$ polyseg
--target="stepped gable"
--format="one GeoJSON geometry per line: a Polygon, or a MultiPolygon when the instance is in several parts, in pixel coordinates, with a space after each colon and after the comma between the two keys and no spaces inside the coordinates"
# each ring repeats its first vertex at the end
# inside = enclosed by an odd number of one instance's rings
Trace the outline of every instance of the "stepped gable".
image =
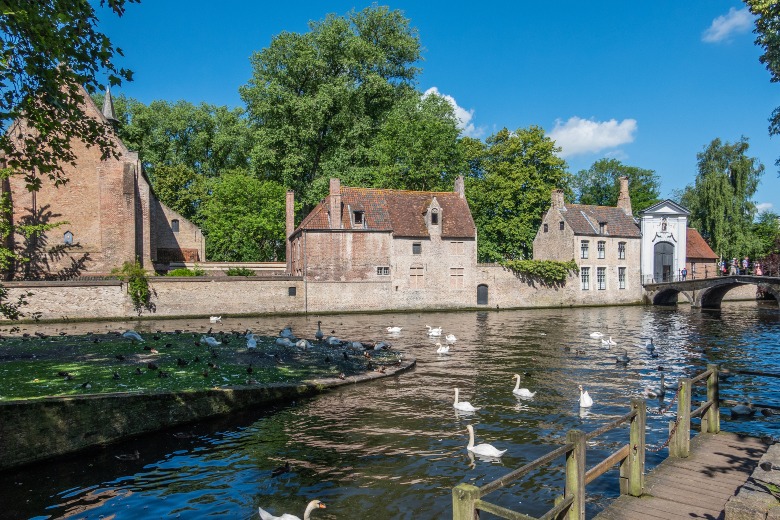
{"type": "MultiPolygon", "coordinates": [[[[425,218],[426,212],[435,198],[441,208],[442,218],[442,238],[476,238],[476,229],[466,200],[454,192],[424,192],[367,188],[341,187],[341,230],[362,231],[382,231],[391,232],[396,237],[423,238],[429,236],[425,218]],[[364,211],[364,225],[355,227],[352,223],[351,213],[355,211],[364,211]]],[[[296,230],[330,230],[328,210],[330,206],[330,194],[313,209],[296,230]]]]}
{"type": "Polygon", "coordinates": [[[619,207],[572,204],[565,204],[564,209],[560,214],[571,227],[575,235],[607,236],[631,238],[641,238],[640,229],[633,217],[628,215],[619,207]],[[599,225],[602,221],[607,224],[606,230],[603,234],[599,232],[599,225]]]}
{"type": "Polygon", "coordinates": [[[710,259],[714,260],[718,259],[718,256],[711,248],[696,229],[688,227],[687,229],[686,248],[686,254],[688,258],[703,259],[710,259]]]}

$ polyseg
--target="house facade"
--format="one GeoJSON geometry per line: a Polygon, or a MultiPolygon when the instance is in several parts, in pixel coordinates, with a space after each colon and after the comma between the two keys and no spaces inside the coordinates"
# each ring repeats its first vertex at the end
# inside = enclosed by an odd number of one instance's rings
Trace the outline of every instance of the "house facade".
{"type": "Polygon", "coordinates": [[[678,279],[682,270],[686,265],[688,240],[687,235],[688,228],[687,221],[690,212],[686,209],[673,201],[666,199],[640,212],[640,222],[642,234],[642,246],[641,275],[644,283],[671,281],[678,279]]]}
{"type": "Polygon", "coordinates": [[[696,229],[688,227],[686,230],[686,257],[687,279],[707,278],[719,276],[718,264],[719,258],[696,229]]]}
{"type": "Polygon", "coordinates": [[[632,214],[627,178],[621,178],[619,199],[616,207],[573,204],[565,204],[563,190],[553,190],[550,210],[545,213],[533,244],[533,259],[566,261],[575,260],[579,269],[579,301],[597,304],[635,302],[641,300],[642,292],[640,273],[641,241],[640,229],[632,214]]]}
{"type": "MultiPolygon", "coordinates": [[[[119,157],[102,158],[99,148],[74,139],[72,146],[77,158],[74,165],[64,165],[63,170],[69,182],[59,189],[45,181],[38,192],[29,192],[21,178],[12,175],[2,188],[10,197],[12,204],[11,220],[14,226],[32,221],[63,224],[47,232],[38,251],[41,268],[36,272],[25,271],[25,265],[20,265],[6,277],[37,278],[65,278],[88,274],[107,274],[127,261],[139,260],[145,269],[153,269],[158,262],[164,264],[171,261],[204,261],[205,239],[198,227],[159,201],[153,192],[136,153],[129,150],[115,134],[114,141],[119,157]]],[[[103,111],[98,108],[87,93],[82,90],[85,114],[106,124],[115,119],[110,91],[106,95],[103,111]]],[[[10,245],[18,250],[32,247],[17,233],[10,245]]]]}

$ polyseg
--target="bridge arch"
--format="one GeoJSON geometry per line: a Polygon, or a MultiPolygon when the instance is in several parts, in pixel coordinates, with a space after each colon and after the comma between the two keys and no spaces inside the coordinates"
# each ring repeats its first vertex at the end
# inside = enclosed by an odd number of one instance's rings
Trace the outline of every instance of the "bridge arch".
{"type": "Polygon", "coordinates": [[[674,305],[678,302],[680,292],[689,301],[694,308],[720,308],[724,297],[733,288],[745,285],[755,286],[763,294],[773,298],[780,305],[780,277],[776,277],[744,275],[736,275],[694,280],[653,283],[644,284],[647,300],[656,305],[674,305]]]}
{"type": "Polygon", "coordinates": [[[679,297],[678,299],[679,294],[683,294],[687,299],[689,303],[693,305],[694,301],[691,297],[691,295],[686,292],[670,286],[669,288],[663,289],[655,293],[652,298],[652,305],[677,305],[679,297]]]}

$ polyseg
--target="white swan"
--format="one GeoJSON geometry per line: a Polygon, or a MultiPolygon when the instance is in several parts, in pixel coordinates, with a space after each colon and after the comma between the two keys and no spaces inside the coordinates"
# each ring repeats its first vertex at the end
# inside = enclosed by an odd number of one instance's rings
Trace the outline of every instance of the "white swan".
{"type": "Polygon", "coordinates": [[[590,335],[590,337],[596,339],[601,338],[603,337],[603,333],[599,332],[591,332],[590,335]]]}
{"type": "MultiPolygon", "coordinates": [[[[280,516],[275,516],[262,509],[261,507],[258,507],[260,518],[263,520],[301,520],[299,517],[286,513],[280,516]]],[[[310,520],[310,516],[312,511],[319,508],[325,509],[326,505],[318,500],[311,500],[308,504],[304,513],[303,520],[310,520]]]]}
{"type": "Polygon", "coordinates": [[[469,442],[467,446],[467,449],[475,454],[490,457],[500,457],[508,450],[499,450],[492,445],[483,443],[475,446],[474,443],[474,430],[471,424],[467,425],[467,430],[469,434],[469,442]]]}
{"type": "Polygon", "coordinates": [[[434,328],[428,325],[426,325],[426,326],[428,330],[428,335],[431,336],[441,336],[442,331],[442,327],[434,328]]]}
{"type": "Polygon", "coordinates": [[[388,326],[390,327],[386,327],[386,329],[387,333],[394,334],[400,333],[402,329],[402,327],[396,326],[388,326]]]}
{"type": "Polygon", "coordinates": [[[249,332],[246,335],[247,344],[247,348],[249,349],[253,349],[257,347],[257,341],[253,333],[249,332]]]}
{"type": "Polygon", "coordinates": [[[437,351],[435,351],[439,354],[448,354],[449,352],[449,345],[444,346],[437,342],[435,345],[437,347],[437,351]]]}
{"type": "Polygon", "coordinates": [[[140,334],[133,330],[126,330],[122,335],[122,337],[133,340],[133,341],[144,342],[144,340],[141,336],[140,334]]]}
{"type": "Polygon", "coordinates": [[[221,342],[213,337],[209,336],[202,335],[201,339],[200,340],[201,342],[207,344],[208,346],[213,348],[218,346],[221,345],[221,342]]]}
{"type": "Polygon", "coordinates": [[[448,342],[446,343],[455,343],[457,340],[456,336],[450,333],[449,333],[445,336],[445,340],[448,342]]]}
{"type": "Polygon", "coordinates": [[[472,412],[480,409],[473,406],[468,402],[459,402],[459,389],[455,387],[455,399],[453,405],[455,409],[463,411],[472,412]]]}
{"type": "Polygon", "coordinates": [[[536,392],[530,392],[530,390],[526,388],[520,388],[521,375],[515,373],[513,377],[516,379],[516,384],[513,390],[513,394],[517,395],[521,397],[534,397],[536,392]]]}
{"type": "Polygon", "coordinates": [[[579,402],[580,408],[587,408],[593,406],[593,400],[589,395],[587,391],[583,391],[582,385],[579,385],[580,395],[579,402]]]}
{"type": "Polygon", "coordinates": [[[607,340],[602,339],[601,341],[602,345],[613,346],[617,345],[617,343],[613,340],[612,339],[611,335],[607,340]]]}
{"type": "Polygon", "coordinates": [[[210,319],[210,323],[221,323],[222,321],[222,320],[221,316],[210,316],[209,321],[210,319]]]}

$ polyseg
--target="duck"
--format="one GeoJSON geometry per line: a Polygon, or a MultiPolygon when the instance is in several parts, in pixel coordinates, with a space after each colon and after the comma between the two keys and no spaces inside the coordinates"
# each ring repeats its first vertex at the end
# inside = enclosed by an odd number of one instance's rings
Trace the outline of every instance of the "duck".
{"type": "Polygon", "coordinates": [[[445,340],[448,342],[446,343],[455,343],[457,340],[456,336],[450,333],[449,333],[445,336],[445,340]]]}
{"type": "Polygon", "coordinates": [[[428,335],[431,336],[441,336],[442,331],[441,327],[434,328],[428,325],[426,325],[426,326],[428,330],[428,335]]]}
{"type": "Polygon", "coordinates": [[[586,390],[584,391],[582,385],[578,385],[580,392],[579,404],[581,408],[588,408],[593,405],[593,401],[586,390]]]}
{"type": "Polygon", "coordinates": [[[535,396],[536,392],[532,392],[526,388],[520,388],[521,375],[517,374],[512,377],[516,379],[516,384],[513,390],[513,394],[517,395],[517,396],[530,398],[535,396]]]}
{"type": "Polygon", "coordinates": [[[144,340],[141,335],[137,332],[133,330],[128,330],[123,333],[122,332],[122,337],[129,339],[133,341],[144,342],[144,340]]]}
{"type": "Polygon", "coordinates": [[[396,326],[387,326],[386,329],[387,333],[394,334],[400,333],[402,329],[402,327],[396,326]]]}
{"type": "Polygon", "coordinates": [[[454,408],[461,411],[465,411],[470,412],[476,411],[480,408],[475,407],[468,402],[462,401],[459,402],[459,389],[455,387],[455,399],[453,405],[454,408]]]}
{"type": "MultiPolygon", "coordinates": [[[[263,520],[301,520],[299,517],[286,513],[280,516],[275,516],[265,511],[262,507],[258,507],[259,516],[263,520]]],[[[319,500],[313,500],[308,503],[304,513],[303,520],[310,520],[311,513],[316,509],[325,509],[326,505],[319,500]]]]}
{"type": "Polygon", "coordinates": [[[271,477],[276,477],[283,474],[291,471],[291,466],[289,461],[288,460],[285,464],[274,469],[271,473],[271,477]]]}
{"type": "Polygon", "coordinates": [[[613,340],[611,336],[606,340],[602,339],[601,341],[602,345],[609,346],[614,346],[618,344],[613,340]]]}
{"type": "Polygon", "coordinates": [[[200,341],[205,344],[212,348],[214,348],[221,345],[221,342],[215,338],[211,336],[208,336],[202,335],[200,341]]]}
{"type": "Polygon", "coordinates": [[[599,332],[591,332],[590,335],[591,338],[598,339],[603,337],[603,333],[599,332]]]}
{"type": "Polygon", "coordinates": [[[435,345],[437,348],[436,352],[439,354],[448,354],[449,352],[449,345],[441,345],[443,344],[437,342],[435,345]]]}
{"type": "Polygon", "coordinates": [[[115,455],[115,458],[122,461],[130,461],[139,460],[140,456],[139,450],[135,450],[134,453],[130,454],[121,454],[115,455]]]}
{"type": "Polygon", "coordinates": [[[324,334],[321,329],[321,321],[317,321],[317,330],[315,333],[315,339],[318,341],[322,341],[323,337],[324,339],[324,334]]]}
{"type": "Polygon", "coordinates": [[[210,316],[209,321],[210,319],[210,323],[214,324],[215,323],[221,323],[222,321],[222,317],[220,316],[210,316]]]}
{"type": "Polygon", "coordinates": [[[467,450],[476,454],[489,457],[500,457],[508,450],[500,450],[489,444],[484,443],[474,446],[474,428],[471,424],[467,425],[467,430],[469,434],[469,442],[467,446],[467,450]]]}

